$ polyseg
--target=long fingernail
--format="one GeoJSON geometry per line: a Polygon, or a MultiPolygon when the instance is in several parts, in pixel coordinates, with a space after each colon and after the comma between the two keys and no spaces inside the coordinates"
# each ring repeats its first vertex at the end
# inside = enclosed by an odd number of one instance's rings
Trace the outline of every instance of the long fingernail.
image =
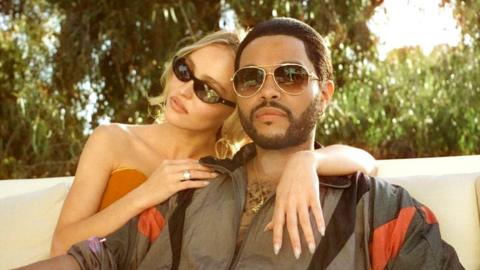
{"type": "Polygon", "coordinates": [[[323,237],[325,234],[325,228],[323,225],[320,229],[320,232],[323,237]]]}
{"type": "Polygon", "coordinates": [[[274,246],[274,254],[277,255],[278,255],[280,249],[280,245],[277,243],[275,243],[274,246]]]}
{"type": "Polygon", "coordinates": [[[207,181],[203,181],[202,184],[205,186],[209,185],[211,183],[207,181]]]}
{"type": "Polygon", "coordinates": [[[314,243],[309,243],[308,246],[309,250],[311,254],[314,254],[315,250],[315,246],[316,247],[314,243]]]}
{"type": "Polygon", "coordinates": [[[294,255],[296,259],[300,259],[299,258],[301,254],[301,251],[299,247],[295,247],[294,250],[294,255]]]}
{"type": "Polygon", "coordinates": [[[215,172],[212,172],[211,175],[213,177],[217,177],[219,174],[215,172]]]}

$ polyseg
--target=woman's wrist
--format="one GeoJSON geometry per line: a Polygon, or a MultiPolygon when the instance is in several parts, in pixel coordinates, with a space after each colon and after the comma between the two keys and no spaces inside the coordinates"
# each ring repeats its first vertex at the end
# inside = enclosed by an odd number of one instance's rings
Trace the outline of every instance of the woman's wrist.
{"type": "Polygon", "coordinates": [[[291,157],[289,161],[291,162],[305,164],[310,164],[315,168],[319,168],[320,164],[323,159],[323,155],[319,154],[314,151],[310,151],[306,150],[305,151],[301,151],[297,152],[291,157]]]}
{"type": "Polygon", "coordinates": [[[128,194],[132,203],[133,208],[136,213],[140,213],[152,206],[153,206],[153,204],[150,199],[148,195],[152,192],[151,191],[149,192],[147,186],[146,188],[145,183],[143,183],[128,194]]]}

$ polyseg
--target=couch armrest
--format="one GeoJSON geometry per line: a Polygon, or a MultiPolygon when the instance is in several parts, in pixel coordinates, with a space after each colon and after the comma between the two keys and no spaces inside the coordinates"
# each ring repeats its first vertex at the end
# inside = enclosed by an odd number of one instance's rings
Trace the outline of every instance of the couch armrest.
{"type": "Polygon", "coordinates": [[[0,269],[10,269],[45,259],[49,257],[52,236],[63,204],[72,182],[72,177],[63,177],[59,178],[39,179],[11,180],[0,180],[0,219],[3,223],[0,227],[0,269]]]}
{"type": "Polygon", "coordinates": [[[475,173],[480,172],[480,155],[468,155],[466,156],[454,156],[444,157],[422,158],[379,160],[377,162],[378,171],[377,172],[377,176],[382,177],[396,177],[416,175],[434,175],[457,174],[475,173]]]}

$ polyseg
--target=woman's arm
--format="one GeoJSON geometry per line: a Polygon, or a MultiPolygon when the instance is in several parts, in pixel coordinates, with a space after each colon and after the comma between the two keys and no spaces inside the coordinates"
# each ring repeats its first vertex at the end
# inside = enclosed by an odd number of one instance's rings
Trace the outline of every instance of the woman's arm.
{"type": "Polygon", "coordinates": [[[118,157],[129,153],[119,152],[119,145],[128,145],[124,132],[118,126],[111,125],[97,128],[87,142],[80,159],[73,185],[66,199],[52,240],[51,256],[63,255],[74,244],[94,236],[103,237],[117,230],[129,220],[148,208],[156,205],[166,200],[178,191],[189,188],[200,188],[205,186],[209,183],[205,181],[181,181],[183,177],[183,170],[188,169],[194,179],[204,179],[214,177],[212,170],[202,166],[195,160],[164,160],[145,182],[101,211],[97,212],[111,172],[117,165],[118,157]]]}
{"type": "Polygon", "coordinates": [[[129,194],[110,206],[98,213],[97,212],[111,172],[115,165],[115,157],[118,153],[118,149],[116,145],[124,137],[119,127],[114,125],[97,127],[89,138],[81,154],[74,181],[65,201],[56,228],[52,241],[51,255],[54,256],[65,254],[69,247],[73,244],[86,239],[92,236],[103,236],[108,234],[119,227],[141,210],[138,205],[133,194],[129,194]]]}
{"type": "Polygon", "coordinates": [[[323,236],[325,229],[324,219],[320,201],[320,195],[319,184],[317,175],[345,175],[360,171],[371,175],[376,173],[376,161],[369,153],[364,150],[344,145],[332,145],[312,151],[302,151],[294,153],[287,163],[276,190],[276,199],[274,212],[272,222],[270,222],[266,229],[273,229],[273,240],[274,252],[278,253],[282,245],[283,233],[283,228],[286,223],[293,250],[295,256],[300,256],[301,252],[300,238],[298,227],[301,226],[307,244],[311,253],[314,252],[316,245],[312,230],[313,224],[310,224],[310,211],[313,213],[317,229],[323,236]]]}
{"type": "Polygon", "coordinates": [[[59,256],[52,258],[44,260],[28,265],[14,269],[15,270],[49,270],[54,269],[59,270],[63,269],[68,270],[81,270],[81,268],[77,261],[75,260],[73,256],[67,255],[62,255],[64,256],[59,256]]]}
{"type": "MultiPolygon", "coordinates": [[[[375,158],[369,153],[364,150],[346,145],[337,144],[311,151],[299,152],[298,155],[307,154],[313,154],[315,158],[316,170],[318,174],[327,176],[334,175],[344,175],[353,173],[357,171],[360,171],[368,175],[374,176],[376,175],[377,167],[375,158]]],[[[308,161],[308,156],[304,159],[308,161]]]]}

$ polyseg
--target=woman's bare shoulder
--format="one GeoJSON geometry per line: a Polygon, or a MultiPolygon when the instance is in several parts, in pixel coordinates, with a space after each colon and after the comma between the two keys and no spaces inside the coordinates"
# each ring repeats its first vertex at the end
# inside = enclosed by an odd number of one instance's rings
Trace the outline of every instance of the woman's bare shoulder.
{"type": "Polygon", "coordinates": [[[90,136],[90,139],[106,142],[110,144],[113,143],[117,144],[118,143],[122,144],[131,140],[135,138],[134,134],[136,133],[136,130],[140,128],[140,125],[131,125],[119,123],[110,123],[108,124],[104,124],[99,126],[95,128],[90,136]]]}
{"type": "Polygon", "coordinates": [[[86,143],[84,147],[82,155],[89,153],[96,155],[100,154],[103,156],[111,156],[112,158],[118,154],[120,150],[124,147],[128,147],[129,141],[130,136],[128,130],[122,124],[112,123],[108,124],[101,125],[95,128],[88,138],[86,143]]]}
{"type": "Polygon", "coordinates": [[[102,145],[105,150],[109,149],[117,152],[121,152],[124,150],[132,150],[140,141],[144,141],[147,134],[151,134],[154,129],[154,125],[136,125],[117,123],[110,123],[96,127],[93,132],[90,136],[89,141],[92,141],[95,146],[102,145]]]}
{"type": "Polygon", "coordinates": [[[120,135],[122,136],[126,136],[131,128],[132,125],[130,125],[119,123],[107,123],[109,124],[104,124],[100,125],[94,129],[92,135],[90,136],[96,136],[115,137],[120,135]]]}

